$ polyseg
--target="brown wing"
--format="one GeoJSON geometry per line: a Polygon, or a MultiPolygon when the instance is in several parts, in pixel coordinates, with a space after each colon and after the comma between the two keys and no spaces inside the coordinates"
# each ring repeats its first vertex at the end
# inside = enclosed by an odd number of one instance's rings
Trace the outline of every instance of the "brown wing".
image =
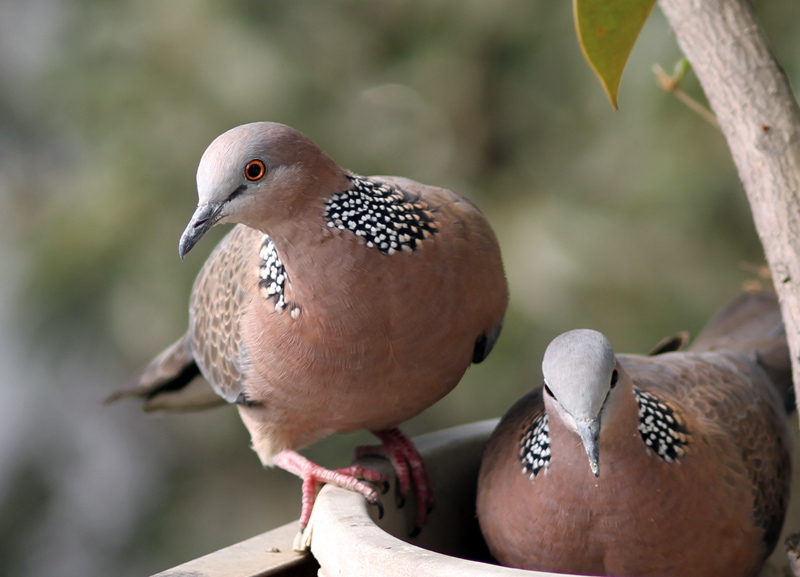
{"type": "Polygon", "coordinates": [[[200,369],[219,395],[231,403],[244,401],[244,367],[247,363],[247,353],[241,339],[240,320],[250,301],[250,295],[244,287],[256,285],[258,253],[264,234],[243,225],[237,225],[218,245],[209,257],[195,282],[190,302],[189,334],[195,358],[200,369]]]}
{"type": "MultiPolygon", "coordinates": [[[[788,498],[791,472],[787,427],[784,411],[794,410],[791,361],[778,299],[773,291],[743,292],[713,317],[691,346],[690,351],[733,351],[740,355],[725,353],[726,357],[738,367],[738,374],[751,381],[752,386],[739,395],[732,396],[727,414],[720,416],[733,432],[737,446],[742,450],[744,461],[753,482],[756,518],[759,525],[765,529],[765,540],[770,552],[778,539],[788,498]],[[777,395],[782,396],[783,410],[777,404],[777,395]]],[[[728,392],[723,388],[708,387],[708,399],[716,401],[728,392]]]]}
{"type": "Polygon", "coordinates": [[[256,264],[260,245],[264,237],[263,233],[238,224],[217,246],[204,265],[195,282],[190,302],[189,332],[153,360],[141,375],[110,395],[104,402],[109,403],[125,397],[140,397],[146,400],[145,411],[180,411],[205,409],[227,402],[245,402],[242,368],[248,358],[240,337],[240,318],[249,302],[249,296],[243,287],[257,284],[246,277],[257,278],[258,270],[256,264]],[[211,385],[213,391],[200,379],[201,373],[211,385]]]}

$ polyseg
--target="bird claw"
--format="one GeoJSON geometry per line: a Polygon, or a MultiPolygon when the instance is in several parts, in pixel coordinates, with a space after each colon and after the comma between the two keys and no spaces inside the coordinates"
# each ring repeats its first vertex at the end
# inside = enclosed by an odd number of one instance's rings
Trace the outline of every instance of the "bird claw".
{"type": "Polygon", "coordinates": [[[356,458],[368,455],[378,455],[387,458],[392,464],[397,476],[397,487],[396,502],[398,508],[402,508],[405,504],[413,482],[416,492],[417,507],[413,535],[417,535],[425,524],[428,514],[432,511],[434,503],[432,491],[423,460],[409,438],[397,428],[380,431],[372,431],[383,443],[379,445],[358,447],[355,452],[356,458]]]}
{"type": "Polygon", "coordinates": [[[340,469],[332,470],[326,469],[312,462],[293,451],[286,450],[276,456],[275,465],[302,478],[302,508],[299,522],[301,530],[305,529],[309,521],[318,490],[322,484],[329,483],[342,488],[354,491],[362,495],[372,504],[378,506],[379,518],[383,517],[384,509],[379,499],[376,489],[368,483],[388,483],[382,474],[356,465],[340,469]]]}
{"type": "MultiPolygon", "coordinates": [[[[379,472],[364,468],[358,465],[354,465],[343,469],[339,469],[332,471],[340,474],[354,477],[367,482],[379,485],[381,489],[381,494],[386,494],[390,487],[389,481],[379,472]]],[[[378,512],[378,520],[383,519],[385,512],[384,505],[375,491],[372,496],[364,495],[369,504],[376,506],[378,512]]]]}
{"type": "Polygon", "coordinates": [[[371,503],[376,506],[378,510],[378,518],[379,520],[383,519],[385,511],[382,502],[378,499],[376,499],[374,503],[371,503]]]}

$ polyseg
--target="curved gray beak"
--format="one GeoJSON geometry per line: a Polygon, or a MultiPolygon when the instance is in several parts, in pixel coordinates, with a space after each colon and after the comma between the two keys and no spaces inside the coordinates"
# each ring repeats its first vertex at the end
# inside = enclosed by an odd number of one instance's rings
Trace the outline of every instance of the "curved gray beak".
{"type": "Polygon", "coordinates": [[[577,431],[582,441],[589,460],[590,467],[595,477],[599,477],[599,444],[600,422],[600,416],[594,419],[580,420],[576,419],[577,431]]]}
{"type": "Polygon", "coordinates": [[[221,217],[221,213],[224,203],[208,203],[197,207],[179,241],[179,254],[182,260],[206,232],[218,222],[221,217]]]}

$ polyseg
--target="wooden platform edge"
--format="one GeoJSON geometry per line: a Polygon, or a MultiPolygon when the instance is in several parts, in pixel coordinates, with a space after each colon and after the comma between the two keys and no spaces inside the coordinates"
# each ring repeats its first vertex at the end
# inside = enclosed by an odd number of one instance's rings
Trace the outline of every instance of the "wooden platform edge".
{"type": "Polygon", "coordinates": [[[315,559],[308,553],[298,553],[292,550],[293,540],[300,530],[297,521],[285,525],[156,574],[151,577],[308,577],[315,576],[319,567],[315,559]]]}

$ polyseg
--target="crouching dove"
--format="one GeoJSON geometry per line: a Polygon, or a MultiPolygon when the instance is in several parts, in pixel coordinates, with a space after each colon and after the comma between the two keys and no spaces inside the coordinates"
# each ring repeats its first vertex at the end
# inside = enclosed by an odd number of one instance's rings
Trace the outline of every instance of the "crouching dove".
{"type": "Polygon", "coordinates": [[[567,332],[551,341],[543,360],[544,383],[517,402],[503,418],[486,447],[479,478],[477,510],[481,528],[492,553],[502,564],[546,571],[598,575],[755,577],[778,539],[788,503],[791,469],[787,420],[781,396],[791,388],[790,358],[775,294],[762,292],[740,296],[715,318],[686,352],[670,352],[654,356],[616,355],[602,333],[586,329],[567,332]]]}

